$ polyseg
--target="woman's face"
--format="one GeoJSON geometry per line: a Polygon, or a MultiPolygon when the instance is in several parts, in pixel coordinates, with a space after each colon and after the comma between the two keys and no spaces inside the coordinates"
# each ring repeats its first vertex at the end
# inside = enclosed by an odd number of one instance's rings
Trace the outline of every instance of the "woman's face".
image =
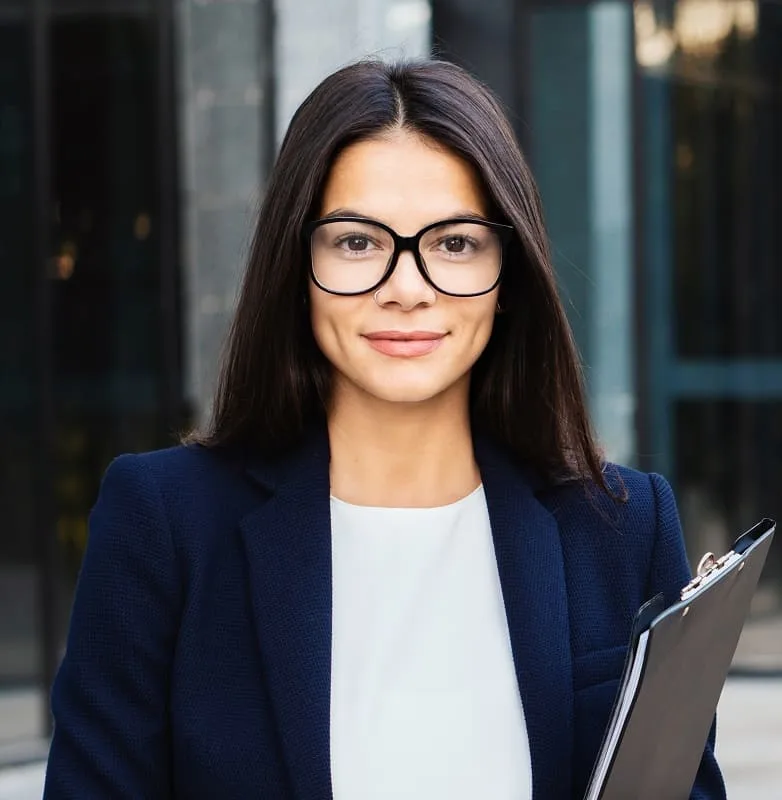
{"type": "MultiPolygon", "coordinates": [[[[466,403],[470,370],[486,346],[491,334],[497,303],[498,289],[477,297],[455,297],[439,293],[421,277],[411,252],[401,252],[396,269],[375,295],[368,293],[356,296],[335,296],[310,283],[311,319],[316,342],[335,370],[335,398],[362,393],[387,402],[420,403],[447,393],[462,394],[466,403]]],[[[400,235],[409,237],[433,222],[470,215],[486,216],[488,211],[477,175],[466,161],[426,139],[403,130],[384,138],[363,141],[346,148],[335,161],[325,186],[320,215],[360,216],[385,223],[400,235]]],[[[349,250],[348,257],[364,258],[372,242],[350,241],[340,246],[349,250]]],[[[437,244],[438,251],[453,249],[454,243],[437,244]]]]}

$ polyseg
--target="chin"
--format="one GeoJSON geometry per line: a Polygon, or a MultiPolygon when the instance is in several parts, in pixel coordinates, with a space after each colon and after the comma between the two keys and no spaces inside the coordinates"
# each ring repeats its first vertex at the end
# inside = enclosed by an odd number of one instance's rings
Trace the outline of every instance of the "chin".
{"type": "Polygon", "coordinates": [[[420,404],[429,401],[442,394],[444,390],[440,387],[436,388],[432,388],[415,386],[397,386],[367,387],[366,391],[377,399],[388,403],[403,404],[420,404]]]}
{"type": "Polygon", "coordinates": [[[374,374],[366,375],[359,385],[362,390],[374,398],[388,403],[411,404],[418,404],[427,402],[450,392],[459,392],[463,384],[462,376],[452,376],[438,375],[433,368],[413,369],[406,375],[403,370],[385,369],[374,374]]]}

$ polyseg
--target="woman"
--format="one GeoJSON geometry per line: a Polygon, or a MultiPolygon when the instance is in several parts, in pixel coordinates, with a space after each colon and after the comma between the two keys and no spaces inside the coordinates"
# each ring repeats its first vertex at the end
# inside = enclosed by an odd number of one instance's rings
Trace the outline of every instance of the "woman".
{"type": "MultiPolygon", "coordinates": [[[[208,431],[171,450],[118,458],[108,469],[90,524],[90,539],[75,600],[67,651],[52,692],[56,725],[47,774],[47,798],[361,798],[581,798],[617,689],[634,611],[661,590],[672,597],[689,576],[674,499],[664,479],[603,464],[590,431],[575,348],[556,289],[537,191],[502,110],[487,89],[452,64],[431,61],[390,66],[371,62],[350,66],[324,80],[294,116],[267,188],[208,431]]],[[[692,797],[724,797],[711,738],[692,797]]]]}

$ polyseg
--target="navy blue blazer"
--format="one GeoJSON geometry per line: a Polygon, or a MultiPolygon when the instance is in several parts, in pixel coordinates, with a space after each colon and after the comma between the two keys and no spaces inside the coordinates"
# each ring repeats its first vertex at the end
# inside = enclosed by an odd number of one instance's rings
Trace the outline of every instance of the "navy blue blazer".
{"type": "MultiPolygon", "coordinates": [[[[331,619],[331,556],[327,438],[322,434],[280,463],[216,453],[194,446],[120,457],[108,468],[90,522],[90,536],[75,597],[66,652],[51,693],[55,730],[48,763],[45,796],[49,800],[97,798],[247,798],[315,800],[331,798],[329,734],[331,619]]],[[[623,664],[633,614],[643,602],[661,590],[672,599],[690,575],[671,489],[661,477],[616,467],[616,480],[624,481],[630,500],[622,506],[576,482],[549,488],[486,442],[475,446],[487,500],[518,681],[528,730],[535,800],[581,799],[605,728],[623,664]]],[[[692,798],[725,798],[723,783],[712,751],[713,731],[699,770],[692,798]]]]}

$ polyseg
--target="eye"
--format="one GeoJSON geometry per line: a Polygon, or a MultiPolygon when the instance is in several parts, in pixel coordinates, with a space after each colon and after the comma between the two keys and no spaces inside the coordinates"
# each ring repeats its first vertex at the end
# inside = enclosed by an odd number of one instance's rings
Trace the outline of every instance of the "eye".
{"type": "Polygon", "coordinates": [[[449,234],[440,238],[436,245],[436,249],[445,255],[462,256],[470,256],[476,253],[479,243],[471,236],[464,234],[449,234]]]}
{"type": "Polygon", "coordinates": [[[369,236],[358,233],[351,233],[338,238],[335,243],[338,248],[346,252],[359,254],[370,252],[377,249],[377,245],[369,236]]]}
{"type": "Polygon", "coordinates": [[[370,244],[369,240],[365,237],[359,236],[351,236],[343,240],[343,244],[350,250],[355,251],[363,251],[369,248],[370,244]]]}
{"type": "Polygon", "coordinates": [[[464,252],[468,245],[467,237],[463,236],[452,235],[445,238],[443,241],[444,248],[449,252],[454,253],[460,253],[464,252]]]}

